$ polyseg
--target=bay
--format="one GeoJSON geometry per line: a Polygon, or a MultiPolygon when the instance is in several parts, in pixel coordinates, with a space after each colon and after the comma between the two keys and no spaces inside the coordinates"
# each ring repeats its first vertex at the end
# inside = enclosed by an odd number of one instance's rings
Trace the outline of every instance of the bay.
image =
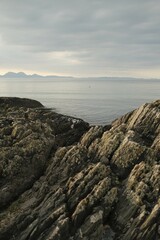
{"type": "Polygon", "coordinates": [[[53,108],[56,112],[76,117],[81,118],[92,124],[104,125],[109,123],[116,118],[138,107],[142,104],[156,100],[160,98],[160,80],[156,79],[134,79],[124,78],[126,79],[116,78],[112,79],[106,78],[58,78],[26,78],[22,79],[16,78],[0,78],[0,96],[29,98],[39,100],[45,107],[53,108]]]}

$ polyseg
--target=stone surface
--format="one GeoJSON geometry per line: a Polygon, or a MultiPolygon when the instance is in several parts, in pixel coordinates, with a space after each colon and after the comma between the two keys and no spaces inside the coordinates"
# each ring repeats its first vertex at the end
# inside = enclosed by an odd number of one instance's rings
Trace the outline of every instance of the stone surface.
{"type": "Polygon", "coordinates": [[[10,98],[0,98],[0,217],[0,239],[5,240],[81,240],[156,240],[160,239],[160,100],[142,106],[138,109],[116,120],[109,126],[90,126],[82,120],[58,114],[50,109],[46,109],[39,102],[26,99],[10,98]]]}

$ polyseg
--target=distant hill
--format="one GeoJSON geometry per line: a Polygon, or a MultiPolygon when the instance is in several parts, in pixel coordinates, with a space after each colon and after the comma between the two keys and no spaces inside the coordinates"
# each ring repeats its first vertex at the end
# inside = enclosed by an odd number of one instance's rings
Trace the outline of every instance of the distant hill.
{"type": "Polygon", "coordinates": [[[19,73],[11,72],[7,72],[6,74],[2,75],[0,75],[0,77],[7,78],[73,78],[70,76],[60,76],[52,75],[44,76],[36,74],[32,74],[30,75],[23,72],[17,72],[19,73]]]}
{"type": "Polygon", "coordinates": [[[24,77],[22,78],[27,77],[29,76],[23,72],[19,72],[17,73],[13,72],[9,72],[3,75],[0,76],[3,77],[9,78],[13,78],[17,77],[15,78],[20,77],[24,77]]]}
{"type": "Polygon", "coordinates": [[[88,79],[97,80],[115,80],[113,81],[120,80],[160,80],[160,79],[156,78],[144,78],[128,77],[112,77],[108,76],[94,77],[81,77],[65,76],[50,75],[42,76],[44,75],[32,74],[27,74],[23,72],[17,72],[19,73],[11,72],[7,72],[6,74],[2,75],[0,75],[0,78],[30,78],[37,79],[43,78],[58,79],[56,78],[63,79],[77,79],[90,80],[88,79]]]}

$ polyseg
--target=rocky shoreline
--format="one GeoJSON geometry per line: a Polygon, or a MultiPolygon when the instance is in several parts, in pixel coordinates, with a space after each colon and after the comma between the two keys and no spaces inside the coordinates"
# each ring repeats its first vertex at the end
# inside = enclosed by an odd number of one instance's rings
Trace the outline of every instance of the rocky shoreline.
{"type": "Polygon", "coordinates": [[[0,240],[7,240],[92,240],[160,240],[160,100],[142,106],[136,110],[125,115],[108,126],[91,126],[82,120],[58,114],[51,110],[44,108],[42,104],[34,100],[14,98],[0,98],[0,218],[0,240]]]}

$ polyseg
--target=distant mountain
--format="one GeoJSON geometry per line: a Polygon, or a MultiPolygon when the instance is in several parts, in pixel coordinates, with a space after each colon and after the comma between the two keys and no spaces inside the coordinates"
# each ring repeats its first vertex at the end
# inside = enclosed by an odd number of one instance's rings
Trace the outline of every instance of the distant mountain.
{"type": "Polygon", "coordinates": [[[113,81],[120,80],[160,80],[160,79],[156,78],[144,78],[128,77],[111,77],[107,76],[95,77],[79,77],[65,76],[49,75],[44,76],[36,74],[27,74],[23,72],[17,72],[19,73],[11,72],[7,72],[6,74],[2,75],[0,75],[0,78],[31,78],[36,79],[43,78],[58,79],[77,79],[90,80],[88,79],[95,80],[115,80],[113,81]]]}
{"type": "Polygon", "coordinates": [[[73,78],[70,76],[60,76],[52,75],[44,76],[36,74],[33,74],[29,75],[23,72],[17,72],[19,73],[11,72],[7,72],[6,74],[2,75],[0,75],[0,77],[7,78],[73,78]]]}
{"type": "Polygon", "coordinates": [[[24,77],[22,78],[27,77],[29,76],[23,72],[19,72],[17,73],[13,72],[9,72],[3,75],[0,76],[2,77],[11,78],[24,77]]]}

